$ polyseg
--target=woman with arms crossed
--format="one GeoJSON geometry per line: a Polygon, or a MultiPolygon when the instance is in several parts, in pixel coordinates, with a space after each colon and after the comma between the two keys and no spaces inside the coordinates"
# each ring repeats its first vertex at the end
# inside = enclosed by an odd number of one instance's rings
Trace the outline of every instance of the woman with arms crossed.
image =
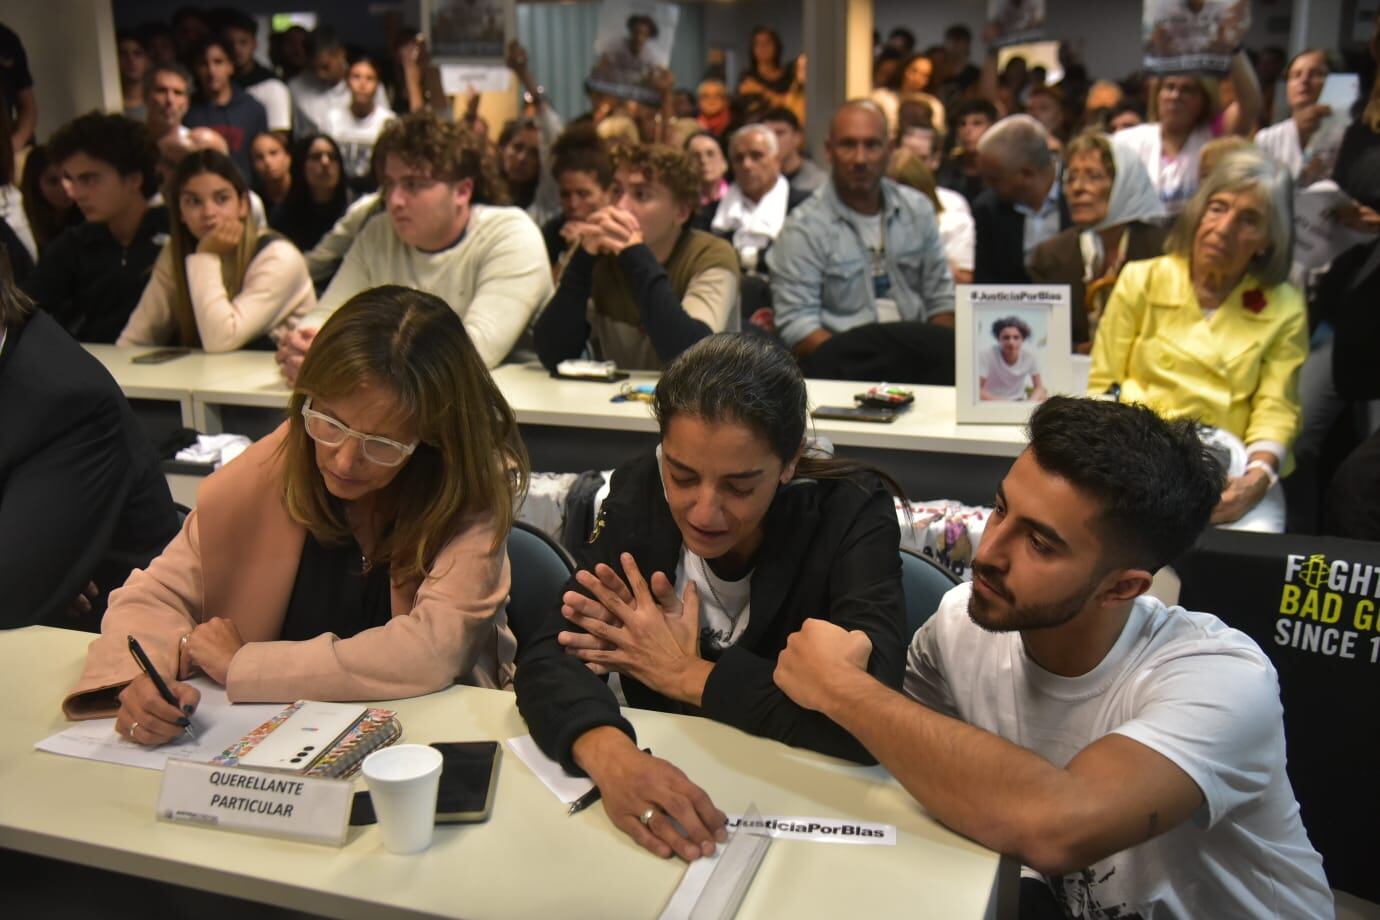
{"type": "Polygon", "coordinates": [[[613,689],[596,675],[614,671],[629,706],[703,715],[754,734],[861,762],[873,760],[838,724],[789,702],[771,680],[777,656],[806,617],[815,616],[867,634],[873,644],[867,670],[888,686],[898,686],[904,667],[904,611],[893,483],[859,464],[817,457],[803,450],[807,413],[805,383],[790,352],[761,338],[722,333],[699,341],[672,362],[657,384],[655,403],[661,446],[618,468],[578,571],[539,623],[513,623],[520,645],[516,701],[538,745],[572,772],[585,772],[595,781],[610,819],[649,851],[690,859],[709,854],[726,818],[675,766],[639,751],[613,689]]]}
{"type": "Polygon", "coordinates": [[[511,577],[504,547],[515,503],[525,489],[528,465],[512,414],[452,309],[433,295],[388,285],[357,294],[322,327],[291,396],[287,422],[203,483],[197,508],[167,550],[114,594],[99,637],[90,647],[83,676],[63,704],[71,719],[116,715],[116,731],[141,744],[160,744],[177,735],[183,714],[164,702],[127,652],[126,636],[136,636],[184,706],[196,706],[198,691],[180,682],[200,672],[225,687],[231,701],[366,700],[408,697],[442,689],[457,681],[498,688],[511,682],[514,642],[503,611],[511,577]]]}

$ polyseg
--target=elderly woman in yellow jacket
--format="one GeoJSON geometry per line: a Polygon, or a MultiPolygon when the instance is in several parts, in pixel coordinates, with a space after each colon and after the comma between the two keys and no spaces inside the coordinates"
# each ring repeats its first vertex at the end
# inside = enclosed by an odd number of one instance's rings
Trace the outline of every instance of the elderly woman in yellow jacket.
{"type": "Polygon", "coordinates": [[[1146,403],[1168,417],[1192,417],[1244,441],[1245,462],[1227,470],[1228,480],[1212,522],[1233,528],[1276,532],[1284,530],[1284,500],[1278,481],[1301,420],[1297,378],[1308,349],[1304,299],[1286,280],[1292,253],[1292,187],[1287,173],[1255,150],[1230,154],[1215,168],[1179,217],[1162,257],[1126,265],[1111,296],[1093,345],[1089,391],[1098,395],[1118,387],[1121,401],[1146,403]]]}

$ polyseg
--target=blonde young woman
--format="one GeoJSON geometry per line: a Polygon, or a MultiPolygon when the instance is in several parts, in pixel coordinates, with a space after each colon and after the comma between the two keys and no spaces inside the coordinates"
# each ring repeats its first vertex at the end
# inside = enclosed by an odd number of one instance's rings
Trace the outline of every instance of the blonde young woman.
{"type": "Polygon", "coordinates": [[[325,323],[307,355],[289,404],[288,421],[203,484],[197,506],[167,550],[114,594],[79,681],[63,704],[71,719],[116,715],[116,731],[139,744],[156,745],[175,737],[200,696],[185,680],[199,673],[224,686],[231,701],[364,700],[411,697],[462,682],[498,688],[511,682],[515,643],[505,620],[510,574],[505,548],[515,505],[525,490],[528,465],[514,417],[455,313],[437,296],[387,285],[357,294],[325,323]],[[164,702],[127,653],[128,635],[136,635],[186,712],[164,702]]]}
{"type": "Polygon", "coordinates": [[[215,352],[275,347],[275,343],[317,305],[305,260],[293,244],[275,234],[260,231],[250,216],[250,196],[246,180],[227,155],[214,150],[200,150],[187,155],[177,166],[167,193],[171,238],[154,264],[152,276],[116,344],[124,346],[179,345],[215,352]]]}

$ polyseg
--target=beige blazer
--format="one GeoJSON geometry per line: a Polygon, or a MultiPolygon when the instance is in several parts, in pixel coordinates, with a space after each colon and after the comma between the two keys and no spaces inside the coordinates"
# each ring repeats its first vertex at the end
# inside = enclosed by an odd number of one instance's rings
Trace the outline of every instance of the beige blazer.
{"type": "Polygon", "coordinates": [[[118,709],[116,694],[139,673],[127,647],[127,635],[136,636],[160,672],[185,678],[194,673],[179,656],[181,636],[215,615],[233,620],[246,644],[232,657],[225,688],[233,702],[288,702],[303,698],[319,700],[375,700],[404,698],[442,689],[457,681],[491,688],[511,685],[516,643],[505,619],[511,577],[504,539],[495,549],[492,519],[469,520],[438,555],[426,580],[392,585],[392,619],[345,640],[328,633],[306,641],[278,641],[307,532],[289,516],[284,503],[280,448],[288,430],[285,424],[202,483],[196,508],[166,550],[144,570],[135,570],[124,586],[112,594],[99,637],[91,643],[82,677],[63,702],[64,713],[74,719],[110,716],[118,709]]]}

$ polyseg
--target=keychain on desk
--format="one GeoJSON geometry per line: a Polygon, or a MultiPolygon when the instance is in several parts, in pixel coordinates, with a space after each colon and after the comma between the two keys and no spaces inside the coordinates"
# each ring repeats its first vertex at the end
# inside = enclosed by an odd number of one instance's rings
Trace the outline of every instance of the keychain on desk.
{"type": "Polygon", "coordinates": [[[619,403],[630,401],[638,401],[650,403],[654,400],[655,384],[637,384],[625,383],[620,386],[619,394],[611,398],[610,402],[619,403]]]}

